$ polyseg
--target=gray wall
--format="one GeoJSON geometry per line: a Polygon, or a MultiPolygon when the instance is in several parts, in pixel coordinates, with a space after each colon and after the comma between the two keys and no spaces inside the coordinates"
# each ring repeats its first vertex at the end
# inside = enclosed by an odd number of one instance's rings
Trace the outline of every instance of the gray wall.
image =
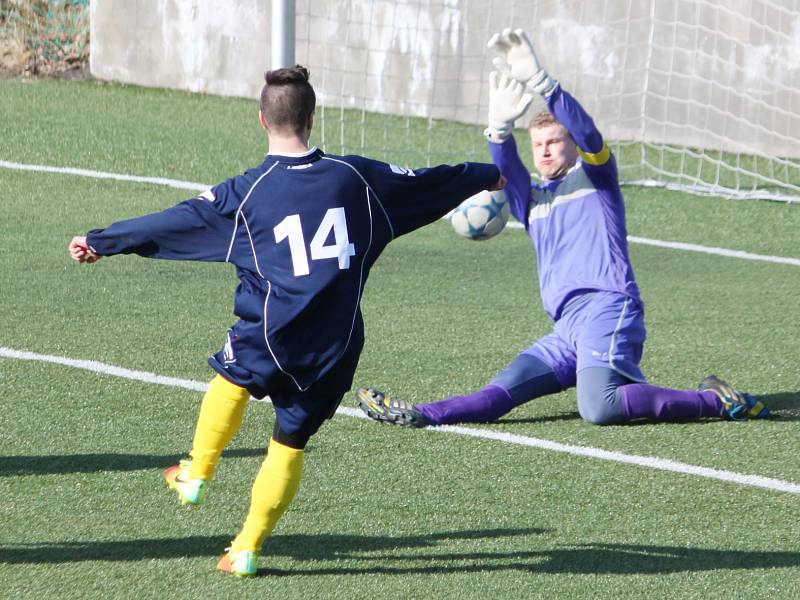
{"type": "MultiPolygon", "coordinates": [[[[296,61],[309,66],[322,105],[483,124],[488,100],[487,81],[492,55],[484,47],[491,33],[510,24],[527,29],[547,69],[580,99],[609,139],[657,142],[770,156],[800,156],[800,0],[595,0],[529,1],[445,0],[441,1],[389,0],[297,0],[296,61]]],[[[257,98],[269,60],[270,2],[262,0],[92,0],[91,73],[97,78],[225,95],[257,98]]]]}

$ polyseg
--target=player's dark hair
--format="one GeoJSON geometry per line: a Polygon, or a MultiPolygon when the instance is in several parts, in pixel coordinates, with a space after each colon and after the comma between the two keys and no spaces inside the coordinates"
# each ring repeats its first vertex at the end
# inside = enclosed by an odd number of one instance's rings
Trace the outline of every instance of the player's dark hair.
{"type": "Polygon", "coordinates": [[[309,81],[309,72],[305,67],[298,65],[265,72],[265,84],[262,89],[260,100],[261,111],[272,130],[287,133],[302,134],[306,126],[308,117],[315,111],[316,95],[309,81]]]}

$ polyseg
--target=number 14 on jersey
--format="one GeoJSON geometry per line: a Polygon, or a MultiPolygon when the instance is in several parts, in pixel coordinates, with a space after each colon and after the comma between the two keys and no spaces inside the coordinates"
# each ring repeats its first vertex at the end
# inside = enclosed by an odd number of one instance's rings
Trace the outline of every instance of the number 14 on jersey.
{"type": "MultiPolygon", "coordinates": [[[[339,269],[348,269],[350,265],[350,257],[355,255],[354,245],[349,240],[344,207],[335,207],[327,210],[309,245],[311,260],[338,259],[339,269]],[[333,229],[333,244],[325,244],[330,234],[333,229]]],[[[309,261],[299,213],[286,216],[274,229],[276,244],[288,238],[294,273],[296,277],[310,274],[309,261]]]]}

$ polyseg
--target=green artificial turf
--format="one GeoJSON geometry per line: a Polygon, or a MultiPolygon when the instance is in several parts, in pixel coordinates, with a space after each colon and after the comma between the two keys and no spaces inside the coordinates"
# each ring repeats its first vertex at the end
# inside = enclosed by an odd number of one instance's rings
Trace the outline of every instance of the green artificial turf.
{"type": "MultiPolygon", "coordinates": [[[[440,431],[404,430],[339,414],[310,441],[300,494],[264,547],[258,578],[245,582],[213,572],[215,562],[240,525],[274,419],[270,405],[252,402],[241,430],[226,453],[202,509],[184,510],[161,480],[161,471],[189,450],[201,392],[34,360],[0,357],[0,586],[5,597],[253,598],[790,598],[800,589],[799,495],[440,431]]],[[[204,383],[212,376],[205,359],[220,348],[230,323],[235,277],[230,266],[113,257],[91,266],[72,264],[65,249],[70,237],[119,219],[159,210],[195,193],[166,187],[65,175],[0,169],[3,204],[0,243],[0,348],[104,363],[204,383]]],[[[800,370],[799,363],[800,267],[631,244],[630,253],[646,306],[648,337],[643,367],[653,384],[690,388],[711,371],[764,398],[776,418],[739,424],[720,421],[597,427],[580,420],[573,390],[529,403],[482,429],[800,483],[800,370]]],[[[363,298],[367,338],[355,385],[373,385],[417,402],[475,389],[551,327],[539,301],[533,250],[521,229],[509,229],[487,243],[462,240],[443,221],[392,243],[374,269],[363,298]]],[[[96,83],[3,80],[0,88],[12,118],[0,120],[0,160],[214,183],[261,160],[265,146],[251,102],[96,83]]],[[[800,206],[694,197],[661,190],[625,188],[630,235],[796,258],[800,206]]],[[[458,138],[452,146],[467,148],[471,142],[458,138]]]]}

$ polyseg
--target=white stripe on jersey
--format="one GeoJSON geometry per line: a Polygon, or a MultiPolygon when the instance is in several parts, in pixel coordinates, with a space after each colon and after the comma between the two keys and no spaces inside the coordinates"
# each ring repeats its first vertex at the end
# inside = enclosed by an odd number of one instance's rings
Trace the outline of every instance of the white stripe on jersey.
{"type": "Polygon", "coordinates": [[[281,372],[290,377],[300,391],[303,392],[308,388],[303,388],[298,382],[292,374],[285,371],[279,362],[269,343],[268,332],[268,321],[267,317],[268,313],[268,303],[271,290],[271,283],[267,280],[268,287],[263,310],[264,334],[265,343],[275,364],[277,365],[281,372]]]}
{"type": "Polygon", "coordinates": [[[344,161],[331,158],[327,156],[322,156],[321,160],[327,160],[345,165],[354,171],[366,186],[368,190],[372,193],[385,216],[390,229],[392,241],[395,236],[393,227],[386,211],[381,202],[379,197],[369,185],[369,184],[366,180],[354,166],[344,161]]]}
{"type": "Polygon", "coordinates": [[[552,202],[533,205],[528,213],[528,222],[529,224],[538,219],[542,219],[548,217],[553,207],[563,204],[591,195],[597,191],[595,188],[583,188],[570,193],[556,197],[552,202]]]}
{"type": "Polygon", "coordinates": [[[370,225],[369,241],[366,250],[363,254],[361,262],[361,266],[359,276],[359,285],[356,298],[356,307],[354,311],[350,330],[347,341],[337,360],[342,356],[349,346],[353,331],[362,293],[362,289],[364,281],[364,265],[372,244],[373,238],[373,220],[370,199],[370,190],[368,184],[365,189],[370,225]]]}
{"type": "MultiPolygon", "coordinates": [[[[234,221],[234,229],[231,238],[228,252],[226,256],[225,262],[229,262],[230,257],[232,250],[238,227],[238,223],[242,208],[252,194],[253,191],[263,178],[267,176],[278,163],[276,162],[263,174],[255,181],[237,210],[234,221]]],[[[254,261],[258,261],[253,248],[254,261]]],[[[250,242],[253,247],[252,238],[251,237],[250,242]]],[[[248,237],[249,235],[249,229],[248,231],[248,237]]]]}
{"type": "Polygon", "coordinates": [[[260,270],[251,232],[245,216],[241,213],[241,218],[245,226],[254,260],[256,270],[259,276],[264,280],[264,276],[260,270]]]}

